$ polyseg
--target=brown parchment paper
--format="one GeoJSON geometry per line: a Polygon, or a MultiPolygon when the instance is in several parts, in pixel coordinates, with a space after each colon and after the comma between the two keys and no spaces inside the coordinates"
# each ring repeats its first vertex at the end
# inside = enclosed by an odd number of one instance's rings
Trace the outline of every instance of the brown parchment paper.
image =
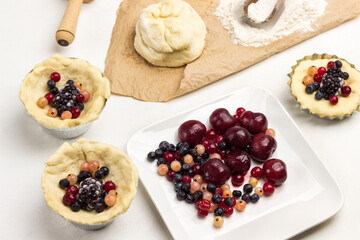
{"type": "Polygon", "coordinates": [[[300,33],[294,33],[267,46],[258,48],[241,46],[233,44],[227,31],[213,13],[218,5],[219,0],[186,0],[199,14],[203,19],[207,27],[206,45],[202,54],[197,60],[183,67],[173,68],[156,67],[148,63],[134,49],[135,26],[143,8],[160,0],[125,0],[120,4],[105,63],[105,75],[110,79],[112,92],[119,95],[130,96],[139,100],[148,101],[164,102],[195,90],[248,67],[290,47],[339,25],[344,22],[353,18],[360,14],[360,0],[329,0],[325,15],[318,19],[315,25],[316,32],[300,33]]]}

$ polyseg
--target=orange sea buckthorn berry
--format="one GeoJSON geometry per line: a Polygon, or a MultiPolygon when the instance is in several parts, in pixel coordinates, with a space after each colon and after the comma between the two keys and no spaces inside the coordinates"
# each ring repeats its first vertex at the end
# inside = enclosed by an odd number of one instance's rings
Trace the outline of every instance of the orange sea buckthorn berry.
{"type": "Polygon", "coordinates": [[[175,160],[176,161],[172,161],[170,166],[173,171],[176,172],[177,172],[181,170],[181,164],[180,162],[175,160]]]}
{"type": "Polygon", "coordinates": [[[81,92],[80,90],[80,95],[81,93],[84,97],[84,101],[86,101],[90,100],[91,96],[89,92],[86,90],[82,90],[81,92]]]}
{"type": "Polygon", "coordinates": [[[212,153],[214,154],[210,154],[209,159],[220,159],[221,161],[221,156],[217,153],[212,153]]]}
{"type": "Polygon", "coordinates": [[[89,163],[88,162],[84,162],[84,164],[83,162],[80,168],[81,170],[85,171],[89,171],[89,163]]]}
{"type": "Polygon", "coordinates": [[[56,108],[51,108],[48,110],[48,114],[46,114],[50,117],[55,118],[57,116],[58,112],[56,108]]]}
{"type": "Polygon", "coordinates": [[[221,187],[221,188],[224,192],[225,189],[230,189],[230,188],[229,184],[223,184],[221,187]]]}
{"type": "Polygon", "coordinates": [[[306,75],[303,79],[303,84],[307,86],[308,85],[312,84],[314,82],[313,77],[307,75],[307,77],[306,75]]]}
{"type": "Polygon", "coordinates": [[[77,175],[73,174],[69,174],[67,177],[67,179],[70,183],[70,185],[74,185],[77,181],[77,175]]]}
{"type": "Polygon", "coordinates": [[[71,119],[72,117],[72,115],[70,111],[64,111],[61,115],[61,119],[63,120],[67,119],[71,119]]]}
{"type": "Polygon", "coordinates": [[[193,158],[190,154],[186,154],[188,155],[185,155],[183,159],[184,163],[186,163],[190,165],[191,167],[194,163],[193,158]]]}
{"type": "Polygon", "coordinates": [[[230,189],[227,189],[223,190],[223,196],[224,198],[231,197],[232,197],[232,193],[230,189]]]}
{"type": "Polygon", "coordinates": [[[93,160],[89,162],[89,170],[94,173],[99,169],[100,165],[98,161],[97,160],[93,160]]]}
{"type": "Polygon", "coordinates": [[[267,134],[273,137],[275,137],[275,130],[271,128],[268,128],[265,132],[265,134],[267,134]]]}
{"type": "Polygon", "coordinates": [[[207,191],[207,184],[206,183],[202,183],[200,186],[200,190],[203,192],[207,191]]]}
{"type": "Polygon", "coordinates": [[[167,174],[168,170],[168,166],[165,164],[161,164],[158,166],[157,173],[161,176],[165,176],[167,174]]]}
{"type": "Polygon", "coordinates": [[[308,69],[308,74],[311,76],[313,76],[318,73],[318,70],[316,66],[310,66],[308,69]]]}
{"type": "Polygon", "coordinates": [[[249,179],[249,183],[253,188],[258,184],[258,180],[256,178],[252,177],[249,179]]]}
{"type": "Polygon", "coordinates": [[[343,88],[345,86],[349,86],[349,81],[348,80],[344,80],[343,83],[343,88]]]}
{"type": "Polygon", "coordinates": [[[110,194],[108,194],[105,198],[104,200],[106,205],[110,207],[115,205],[117,200],[117,199],[116,195],[110,194]]]}
{"type": "Polygon", "coordinates": [[[214,226],[218,228],[222,227],[222,226],[224,222],[224,221],[223,217],[219,216],[216,216],[214,219],[214,223],[213,221],[214,226]]]}
{"type": "Polygon", "coordinates": [[[262,188],[261,187],[257,187],[254,189],[254,193],[258,195],[259,195],[260,198],[263,194],[264,193],[262,188]]]}
{"type": "Polygon", "coordinates": [[[193,177],[193,181],[196,182],[197,182],[201,185],[203,183],[203,179],[202,179],[201,175],[196,175],[193,177]]]}
{"type": "Polygon", "coordinates": [[[41,108],[43,108],[48,105],[48,100],[44,97],[40,97],[37,102],[37,105],[41,108]]]}
{"type": "Polygon", "coordinates": [[[235,206],[236,210],[240,212],[244,210],[246,207],[246,202],[242,200],[239,200],[236,204],[235,206]]]}
{"type": "Polygon", "coordinates": [[[192,182],[191,183],[191,187],[190,192],[193,193],[198,190],[200,190],[200,184],[198,182],[194,181],[192,182]]]}
{"type": "Polygon", "coordinates": [[[108,193],[108,194],[115,195],[116,197],[117,193],[115,190],[110,190],[108,193]]]}
{"type": "Polygon", "coordinates": [[[83,88],[84,84],[82,82],[76,81],[75,80],[74,85],[75,87],[81,90],[83,88]]]}
{"type": "Polygon", "coordinates": [[[195,150],[197,151],[198,155],[201,155],[205,153],[205,147],[203,145],[199,144],[195,146],[195,150]]]}
{"type": "Polygon", "coordinates": [[[212,198],[212,193],[208,192],[209,191],[204,191],[203,194],[203,199],[205,199],[211,202],[212,198]]]}

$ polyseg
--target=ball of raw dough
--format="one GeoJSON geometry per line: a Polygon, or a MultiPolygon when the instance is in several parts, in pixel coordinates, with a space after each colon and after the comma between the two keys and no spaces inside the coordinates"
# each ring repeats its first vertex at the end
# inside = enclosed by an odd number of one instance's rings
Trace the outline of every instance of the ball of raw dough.
{"type": "Polygon", "coordinates": [[[161,3],[153,4],[144,9],[136,25],[136,33],[134,45],[137,52],[149,62],[156,66],[175,67],[182,66],[194,60],[200,56],[203,50],[205,43],[206,32],[207,33],[205,24],[201,18],[189,4],[181,0],[161,0],[161,3]]]}

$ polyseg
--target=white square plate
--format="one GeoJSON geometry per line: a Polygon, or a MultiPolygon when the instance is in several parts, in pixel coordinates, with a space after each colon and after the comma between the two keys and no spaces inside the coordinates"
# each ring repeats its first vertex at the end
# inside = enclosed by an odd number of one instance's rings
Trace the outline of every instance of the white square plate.
{"type": "MultiPolygon", "coordinates": [[[[343,202],[343,196],[337,184],[306,141],[296,125],[279,101],[267,91],[257,88],[246,88],[219,98],[203,105],[154,124],[139,131],[130,138],[127,147],[128,153],[138,167],[140,178],[147,191],[172,235],[176,239],[229,239],[233,237],[245,239],[282,239],[291,237],[329,218],[341,209],[343,202]],[[286,163],[288,172],[288,179],[282,186],[277,187],[273,195],[269,197],[263,197],[255,204],[249,203],[245,211],[240,213],[235,210],[231,217],[225,217],[225,224],[219,229],[213,228],[213,214],[209,214],[205,219],[198,218],[194,205],[177,200],[173,184],[157,174],[156,161],[150,163],[147,159],[147,153],[156,149],[161,141],[165,140],[172,143],[178,142],[177,135],[177,128],[185,121],[193,119],[202,121],[206,126],[210,126],[208,118],[213,111],[221,107],[228,109],[230,113],[234,113],[239,106],[254,112],[261,112],[265,114],[271,128],[276,130],[277,149],[273,157],[281,159],[286,163]]],[[[252,163],[252,168],[257,164],[252,163]]]]}

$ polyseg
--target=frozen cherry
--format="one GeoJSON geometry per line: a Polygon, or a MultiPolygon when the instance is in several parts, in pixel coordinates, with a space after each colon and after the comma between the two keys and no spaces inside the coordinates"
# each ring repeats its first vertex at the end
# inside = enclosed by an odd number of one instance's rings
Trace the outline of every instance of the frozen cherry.
{"type": "Polygon", "coordinates": [[[72,193],[66,193],[63,197],[63,201],[64,205],[69,206],[76,201],[76,195],[72,193]]]}
{"type": "Polygon", "coordinates": [[[201,172],[203,178],[205,182],[215,184],[216,186],[220,186],[222,185],[230,178],[231,172],[230,168],[221,161],[222,160],[216,159],[209,159],[203,166],[201,172]]]}
{"type": "Polygon", "coordinates": [[[108,181],[106,182],[105,183],[103,187],[106,192],[109,192],[111,190],[115,190],[116,188],[115,182],[114,184],[112,181],[108,181]]]}
{"type": "Polygon", "coordinates": [[[329,101],[332,105],[336,105],[338,102],[338,97],[335,95],[331,96],[330,95],[329,101]]]}
{"type": "Polygon", "coordinates": [[[206,128],[204,124],[199,121],[195,120],[190,120],[185,122],[179,127],[178,132],[179,139],[184,142],[185,140],[190,146],[191,147],[195,147],[201,140],[205,134],[206,132],[206,128]]]}
{"type": "Polygon", "coordinates": [[[257,161],[261,162],[265,162],[275,151],[277,147],[277,143],[275,139],[271,136],[264,133],[259,133],[254,136],[250,144],[250,153],[253,158],[257,161]]]}
{"type": "Polygon", "coordinates": [[[262,170],[261,168],[257,166],[258,167],[254,167],[251,171],[250,174],[251,172],[251,176],[258,179],[261,178],[262,174],[262,170]]]}
{"type": "Polygon", "coordinates": [[[231,127],[235,126],[236,122],[232,115],[227,110],[223,108],[218,108],[220,109],[216,109],[211,115],[209,119],[212,126],[218,133],[224,133],[228,129],[231,127]]]}
{"type": "Polygon", "coordinates": [[[232,151],[228,153],[225,159],[225,163],[231,170],[233,175],[234,174],[244,174],[250,169],[251,163],[251,159],[249,155],[245,151],[235,150],[237,151],[232,151]]]}
{"type": "Polygon", "coordinates": [[[72,118],[74,119],[79,117],[81,113],[81,110],[77,107],[75,107],[71,109],[72,118]]]}
{"type": "Polygon", "coordinates": [[[58,82],[61,78],[60,74],[58,72],[54,72],[50,75],[50,79],[56,82],[58,82]]]}
{"type": "Polygon", "coordinates": [[[341,93],[343,97],[345,97],[349,96],[351,92],[351,88],[349,86],[345,86],[341,89],[341,93]]]}
{"type": "Polygon", "coordinates": [[[233,149],[245,149],[246,146],[249,145],[251,139],[251,135],[247,129],[243,127],[235,126],[228,129],[225,134],[225,139],[227,146],[231,147],[233,149]]]}
{"type": "Polygon", "coordinates": [[[276,185],[280,185],[286,181],[287,177],[287,172],[286,165],[282,160],[278,159],[269,159],[264,163],[263,168],[263,176],[265,180],[276,185]]]}
{"type": "Polygon", "coordinates": [[[271,183],[270,182],[266,182],[263,186],[263,188],[262,188],[265,195],[272,195],[275,190],[275,186],[271,183]]]}
{"type": "Polygon", "coordinates": [[[240,126],[246,128],[249,132],[253,134],[262,133],[268,128],[268,123],[267,119],[265,115],[261,113],[256,113],[249,111],[245,111],[240,117],[239,122],[240,126]]]}

